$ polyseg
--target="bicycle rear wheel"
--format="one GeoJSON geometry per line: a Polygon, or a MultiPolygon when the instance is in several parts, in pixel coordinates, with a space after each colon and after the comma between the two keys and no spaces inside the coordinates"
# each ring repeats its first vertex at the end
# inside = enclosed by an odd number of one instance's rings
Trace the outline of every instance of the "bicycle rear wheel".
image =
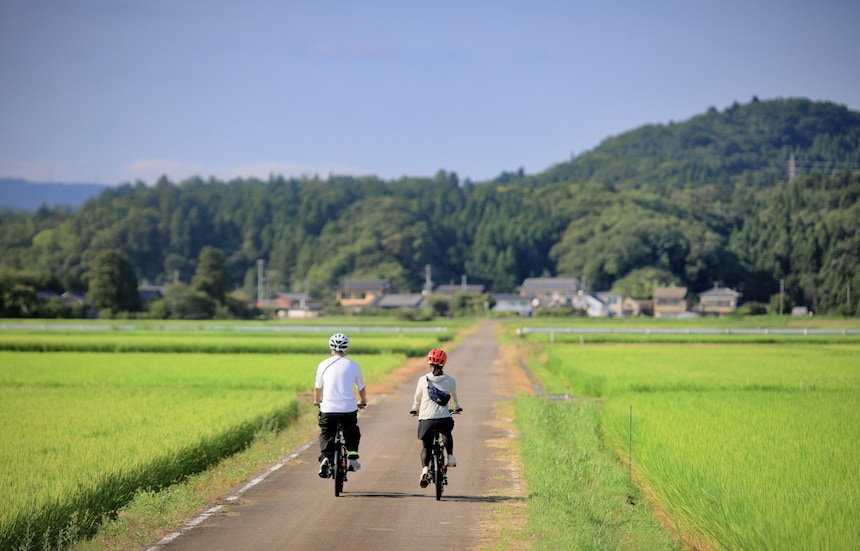
{"type": "Polygon", "coordinates": [[[343,490],[344,479],[346,470],[345,459],[342,452],[342,448],[339,446],[335,449],[333,465],[334,491],[336,498],[340,495],[343,490]]]}

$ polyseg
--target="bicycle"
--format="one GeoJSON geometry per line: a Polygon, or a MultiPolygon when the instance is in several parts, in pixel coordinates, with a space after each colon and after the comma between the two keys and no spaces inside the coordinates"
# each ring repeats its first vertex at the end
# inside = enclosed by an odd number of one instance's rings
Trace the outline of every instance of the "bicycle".
{"type": "Polygon", "coordinates": [[[337,497],[342,493],[344,484],[347,480],[348,462],[348,452],[346,446],[342,428],[339,421],[335,441],[335,447],[330,474],[334,479],[334,489],[335,497],[337,497]]]}
{"type": "MultiPolygon", "coordinates": [[[[444,488],[447,484],[448,457],[446,445],[447,437],[434,427],[431,431],[433,435],[433,443],[429,450],[430,456],[428,475],[429,484],[433,484],[435,491],[435,497],[437,501],[441,500],[444,488]]],[[[460,414],[462,409],[456,410],[448,410],[453,414],[460,414]]]]}
{"type": "MultiPolygon", "coordinates": [[[[349,470],[349,456],[341,423],[339,419],[337,422],[337,429],[335,439],[335,448],[328,476],[334,479],[334,492],[336,498],[343,492],[344,483],[348,481],[347,473],[349,470]]],[[[364,409],[364,405],[359,404],[359,409],[364,409]]]]}

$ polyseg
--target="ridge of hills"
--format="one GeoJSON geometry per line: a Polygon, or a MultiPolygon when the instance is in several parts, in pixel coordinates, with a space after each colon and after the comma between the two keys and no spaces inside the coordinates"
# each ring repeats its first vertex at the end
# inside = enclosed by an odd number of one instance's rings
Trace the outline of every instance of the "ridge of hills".
{"type": "Polygon", "coordinates": [[[221,248],[233,287],[253,296],[258,259],[265,259],[273,289],[310,288],[313,295],[325,296],[345,278],[389,280],[396,291],[420,290],[429,264],[436,282],[460,281],[463,276],[496,292],[512,291],[527,277],[579,277],[590,290],[614,290],[629,296],[646,297],[656,285],[678,284],[697,293],[718,285],[739,289],[746,300],[768,302],[783,281],[789,296],[817,312],[860,309],[845,302],[845,288],[860,288],[860,114],[838,104],[799,99],[754,100],[747,104],[709,110],[684,122],[648,125],[608,138],[592,150],[533,175],[504,172],[489,182],[473,183],[441,170],[433,177],[383,181],[374,177],[349,177],[221,181],[191,178],[175,184],[163,177],[150,186],[141,182],[106,188],[74,211],[11,212],[0,218],[0,257],[5,268],[52,274],[68,289],[83,288],[94,250],[122,249],[140,278],[154,283],[192,279],[203,246],[221,248]]]}
{"type": "MultiPolygon", "coordinates": [[[[533,185],[577,181],[597,181],[616,190],[650,188],[663,193],[670,185],[680,189],[693,184],[723,183],[744,175],[756,175],[755,180],[766,187],[776,180],[789,178],[793,169],[795,173],[816,170],[860,169],[860,113],[832,102],[815,102],[801,98],[778,99],[763,101],[753,98],[752,102],[743,106],[736,102],[721,112],[714,107],[685,121],[645,125],[605,139],[595,147],[568,161],[558,163],[535,175],[503,172],[489,183],[529,183],[533,185]],[[796,151],[793,166],[790,154],[796,151]]],[[[0,177],[0,207],[32,211],[44,206],[77,208],[113,185],[96,183],[34,182],[19,178],[0,177]]]]}

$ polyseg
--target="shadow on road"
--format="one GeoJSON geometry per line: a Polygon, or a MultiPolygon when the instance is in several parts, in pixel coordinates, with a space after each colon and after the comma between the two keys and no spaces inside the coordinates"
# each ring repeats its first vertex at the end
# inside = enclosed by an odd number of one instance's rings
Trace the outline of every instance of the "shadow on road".
{"type": "MultiPolygon", "coordinates": [[[[389,499],[420,498],[435,499],[435,495],[431,493],[429,494],[390,492],[343,492],[340,497],[347,498],[380,498],[389,499]]],[[[477,496],[449,495],[445,494],[442,498],[443,501],[479,503],[491,503],[516,502],[525,501],[526,497],[506,496],[477,496]]]]}

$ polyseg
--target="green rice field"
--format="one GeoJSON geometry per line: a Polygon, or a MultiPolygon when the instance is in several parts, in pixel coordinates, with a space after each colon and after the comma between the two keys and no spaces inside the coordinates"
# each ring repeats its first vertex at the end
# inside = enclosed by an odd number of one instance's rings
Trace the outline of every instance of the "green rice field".
{"type": "Polygon", "coordinates": [[[860,499],[860,344],[653,344],[531,345],[528,365],[540,379],[546,393],[572,393],[571,408],[584,398],[598,398],[602,404],[600,417],[603,436],[658,507],[666,513],[678,538],[692,534],[707,546],[724,549],[860,549],[860,516],[856,505],[860,499]]]}
{"type": "MultiPolygon", "coordinates": [[[[0,512],[0,549],[50,549],[94,533],[100,523],[143,490],[157,490],[211,466],[223,458],[247,447],[259,434],[284,427],[297,416],[299,395],[311,391],[316,364],[328,354],[327,343],[330,329],[318,334],[240,333],[212,330],[54,331],[47,334],[37,328],[0,331],[0,455],[0,482],[4,500],[0,512]]],[[[452,336],[439,333],[406,334],[382,331],[353,338],[352,357],[360,362],[369,385],[404,363],[407,357],[420,354],[452,336]]]]}

